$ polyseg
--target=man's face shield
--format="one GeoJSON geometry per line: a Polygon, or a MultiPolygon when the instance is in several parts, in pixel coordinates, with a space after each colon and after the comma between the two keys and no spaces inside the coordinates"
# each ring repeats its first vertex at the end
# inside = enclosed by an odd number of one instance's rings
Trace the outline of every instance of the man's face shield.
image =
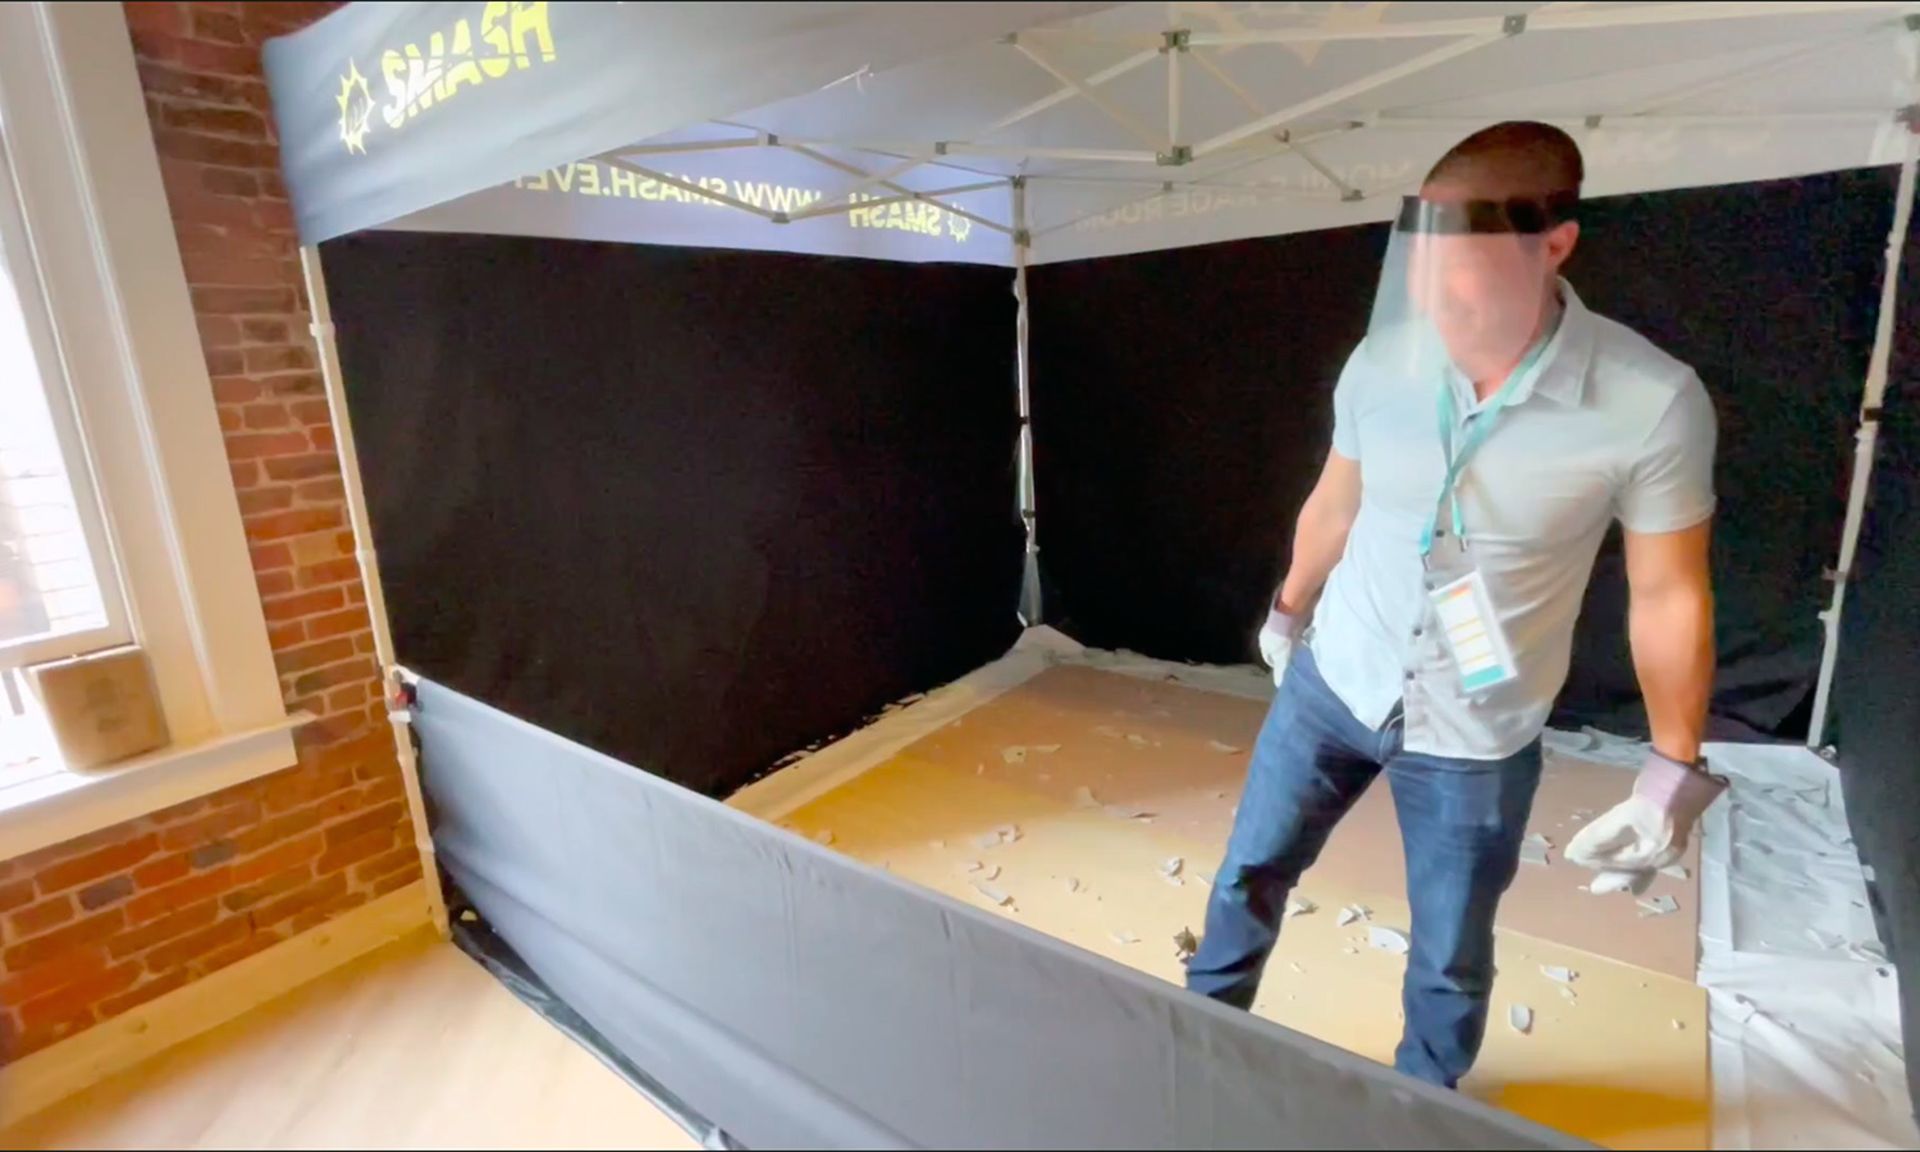
{"type": "Polygon", "coordinates": [[[1570,215],[1562,202],[1424,199],[1409,196],[1395,222],[1370,323],[1367,344],[1370,356],[1382,367],[1412,376],[1431,377],[1450,363],[1471,381],[1503,378],[1524,357],[1541,323],[1553,286],[1546,234],[1570,215]]]}

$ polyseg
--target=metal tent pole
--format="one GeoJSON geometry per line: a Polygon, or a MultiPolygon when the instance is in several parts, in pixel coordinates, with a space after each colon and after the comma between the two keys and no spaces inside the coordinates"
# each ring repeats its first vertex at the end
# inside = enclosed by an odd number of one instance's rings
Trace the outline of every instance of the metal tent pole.
{"type": "Polygon", "coordinates": [[[1028,220],[1026,179],[1023,175],[1012,180],[1014,236],[1014,293],[1016,300],[1016,367],[1019,423],[1018,464],[1018,495],[1025,536],[1025,553],[1019,614],[1025,627],[1036,627],[1043,622],[1042,594],[1039,576],[1034,487],[1029,351],[1029,325],[1028,266],[1032,236],[1028,220]]]}
{"type": "MultiPolygon", "coordinates": [[[[302,267],[312,314],[311,330],[318,348],[320,371],[327,396],[357,559],[366,590],[366,601],[384,698],[391,692],[398,670],[347,404],[329,302],[319,252],[314,245],[301,246],[302,267]]],[[[415,752],[404,712],[391,714],[395,748],[434,927],[443,939],[450,935],[448,917],[427,819],[415,752]]]]}
{"type": "Polygon", "coordinates": [[[1899,275],[1905,242],[1912,218],[1916,191],[1916,169],[1920,167],[1920,114],[1910,114],[1905,155],[1901,165],[1893,223],[1888,236],[1876,331],[1864,390],[1846,514],[1838,559],[1832,574],[1833,590],[1829,607],[1820,616],[1824,624],[1825,638],[1807,742],[1808,747],[1819,750],[1824,746],[1832,683],[1837,664],[1840,619],[1864,517],[1889,370],[1899,275]]]}

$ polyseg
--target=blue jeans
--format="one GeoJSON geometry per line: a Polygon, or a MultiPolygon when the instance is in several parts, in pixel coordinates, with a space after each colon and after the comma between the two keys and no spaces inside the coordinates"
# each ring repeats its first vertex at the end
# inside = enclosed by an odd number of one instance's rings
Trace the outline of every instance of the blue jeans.
{"type": "Polygon", "coordinates": [[[1384,768],[1391,787],[1407,862],[1411,946],[1403,989],[1405,1026],[1394,1064],[1402,1073],[1452,1089],[1477,1058],[1485,1032],[1494,968],[1494,921],[1499,900],[1513,879],[1541,767],[1539,741],[1503,761],[1456,759],[1404,752],[1398,712],[1378,732],[1359,722],[1323,681],[1305,644],[1299,644],[1258,738],[1229,845],[1209,900],[1203,940],[1187,971],[1187,988],[1242,1009],[1251,1007],[1266,961],[1276,942],[1287,896],[1316,859],[1334,827],[1384,768]]]}

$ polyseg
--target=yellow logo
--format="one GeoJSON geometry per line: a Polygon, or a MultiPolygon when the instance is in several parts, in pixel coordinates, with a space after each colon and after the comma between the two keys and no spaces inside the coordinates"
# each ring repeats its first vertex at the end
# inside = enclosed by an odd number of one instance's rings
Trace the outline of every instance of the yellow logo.
{"type": "Polygon", "coordinates": [[[947,227],[950,234],[957,243],[964,243],[968,240],[973,225],[970,218],[949,211],[946,215],[947,227]]]}
{"type": "Polygon", "coordinates": [[[349,153],[365,153],[365,137],[370,129],[373,110],[373,101],[367,81],[350,59],[348,71],[341,79],[341,87],[337,97],[340,113],[339,130],[341,139],[349,153]]]}
{"type": "MultiPolygon", "coordinates": [[[[482,7],[478,21],[462,16],[448,30],[432,32],[424,46],[415,42],[381,52],[379,74],[389,100],[378,108],[380,122],[395,132],[466,90],[520,71],[557,60],[547,3],[521,0],[493,0],[482,7]]],[[[340,138],[349,153],[365,154],[367,137],[375,127],[375,103],[368,82],[350,58],[336,99],[340,110],[340,138]]]]}

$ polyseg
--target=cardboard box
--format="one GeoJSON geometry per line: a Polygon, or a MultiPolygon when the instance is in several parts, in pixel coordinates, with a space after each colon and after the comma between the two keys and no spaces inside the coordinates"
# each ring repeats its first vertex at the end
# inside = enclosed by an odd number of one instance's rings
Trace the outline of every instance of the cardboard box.
{"type": "Polygon", "coordinates": [[[66,767],[84,769],[103,766],[166,746],[169,737],[147,657],[141,648],[118,649],[26,668],[26,681],[40,708],[66,767]]]}

